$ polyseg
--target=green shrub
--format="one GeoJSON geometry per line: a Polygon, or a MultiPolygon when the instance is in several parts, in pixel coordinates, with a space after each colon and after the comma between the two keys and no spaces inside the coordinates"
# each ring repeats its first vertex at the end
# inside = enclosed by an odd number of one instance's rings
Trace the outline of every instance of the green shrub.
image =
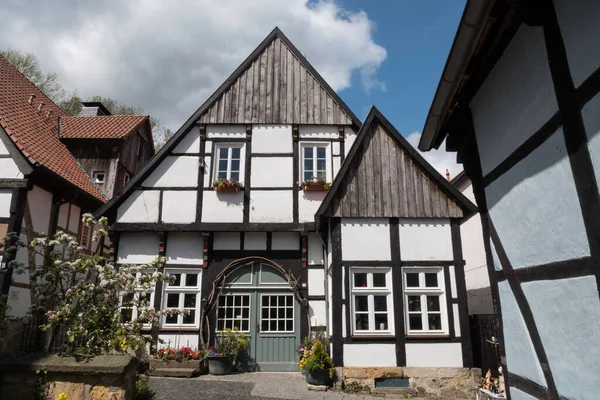
{"type": "Polygon", "coordinates": [[[153,400],[155,397],[155,392],[150,389],[147,379],[139,379],[136,381],[135,394],[135,400],[153,400]]]}
{"type": "Polygon", "coordinates": [[[343,391],[346,393],[360,393],[365,392],[370,394],[371,392],[371,388],[356,381],[352,381],[345,384],[344,385],[343,391]]]}
{"type": "Polygon", "coordinates": [[[306,358],[306,362],[304,366],[305,369],[310,372],[323,371],[329,371],[330,377],[333,378],[335,374],[335,370],[333,362],[331,358],[324,348],[323,344],[320,340],[316,340],[313,346],[312,353],[306,358]]]}

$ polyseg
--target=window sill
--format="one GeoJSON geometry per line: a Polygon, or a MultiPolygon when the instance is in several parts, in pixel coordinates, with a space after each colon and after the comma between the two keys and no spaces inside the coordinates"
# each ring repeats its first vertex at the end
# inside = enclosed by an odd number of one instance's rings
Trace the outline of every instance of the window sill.
{"type": "Polygon", "coordinates": [[[446,334],[434,334],[430,335],[422,334],[408,334],[410,335],[406,335],[406,340],[409,341],[412,339],[418,340],[421,339],[439,339],[441,340],[446,339],[450,339],[451,337],[450,335],[446,334]]]}
{"type": "Polygon", "coordinates": [[[370,335],[366,334],[360,335],[355,334],[351,336],[352,341],[353,340],[387,340],[394,339],[397,337],[394,335],[370,335]]]}

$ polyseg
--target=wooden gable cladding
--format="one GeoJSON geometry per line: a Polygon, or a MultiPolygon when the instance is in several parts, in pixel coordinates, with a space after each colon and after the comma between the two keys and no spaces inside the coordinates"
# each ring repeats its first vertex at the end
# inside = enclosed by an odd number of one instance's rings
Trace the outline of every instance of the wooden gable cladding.
{"type": "Polygon", "coordinates": [[[247,62],[251,63],[239,74],[234,74],[229,85],[212,103],[200,117],[199,122],[205,124],[242,124],[251,123],[274,124],[326,124],[353,125],[353,115],[349,115],[339,101],[332,96],[331,90],[304,59],[296,56],[297,50],[290,47],[285,39],[276,34],[270,42],[265,44],[261,52],[247,62]]]}

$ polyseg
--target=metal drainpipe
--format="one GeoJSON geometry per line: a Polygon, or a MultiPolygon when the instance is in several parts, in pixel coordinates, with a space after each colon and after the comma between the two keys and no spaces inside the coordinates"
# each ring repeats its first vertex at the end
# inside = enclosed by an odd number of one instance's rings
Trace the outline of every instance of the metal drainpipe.
{"type": "MultiPolygon", "coordinates": [[[[330,332],[329,309],[329,299],[328,280],[329,282],[328,273],[329,268],[327,243],[322,237],[319,230],[317,230],[317,235],[323,245],[324,252],[323,256],[324,262],[324,269],[325,285],[324,290],[325,296],[326,316],[325,314],[326,320],[326,333],[329,338],[330,332]]],[[[329,223],[328,225],[328,232],[329,230],[329,223]]]]}

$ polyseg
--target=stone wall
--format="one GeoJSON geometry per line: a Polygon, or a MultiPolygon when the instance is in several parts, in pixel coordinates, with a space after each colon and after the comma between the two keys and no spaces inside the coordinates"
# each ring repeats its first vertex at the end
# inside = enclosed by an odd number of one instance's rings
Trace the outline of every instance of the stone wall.
{"type": "Polygon", "coordinates": [[[68,400],[74,399],[81,400],[133,400],[135,393],[135,385],[138,361],[134,357],[123,355],[113,355],[99,356],[87,361],[78,361],[71,357],[60,357],[56,355],[42,356],[30,355],[26,357],[7,359],[0,362],[0,399],[7,400],[31,399],[38,392],[44,390],[46,400],[55,400],[60,393],[65,393],[68,400]]]}
{"type": "Polygon", "coordinates": [[[17,350],[20,349],[23,332],[23,321],[6,321],[5,323],[0,325],[0,357],[5,356],[10,356],[14,355],[17,350]]]}

